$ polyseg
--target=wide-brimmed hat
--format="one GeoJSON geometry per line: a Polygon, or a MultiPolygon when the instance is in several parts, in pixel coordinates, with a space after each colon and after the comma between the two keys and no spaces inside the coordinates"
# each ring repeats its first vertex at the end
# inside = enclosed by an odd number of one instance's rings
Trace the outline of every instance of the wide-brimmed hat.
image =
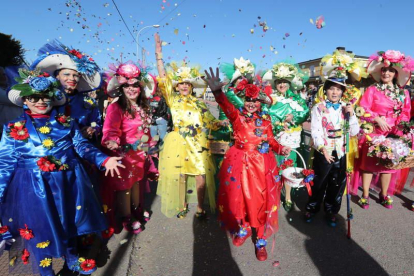
{"type": "Polygon", "coordinates": [[[332,54],[328,54],[324,56],[321,60],[320,67],[320,75],[323,81],[329,78],[332,78],[332,72],[336,73],[336,78],[343,79],[347,79],[349,74],[354,80],[359,81],[363,78],[365,78],[368,76],[363,66],[364,66],[363,61],[356,59],[354,54],[346,52],[342,52],[337,50],[332,54]]]}
{"type": "Polygon", "coordinates": [[[59,89],[60,84],[59,81],[46,72],[42,72],[39,70],[30,71],[25,69],[19,69],[19,77],[16,78],[17,84],[11,87],[11,89],[8,93],[8,97],[12,103],[18,106],[23,106],[23,102],[22,98],[24,97],[37,95],[42,96],[46,96],[50,97],[52,101],[52,105],[56,106],[63,105],[66,101],[65,95],[59,89]]]}
{"type": "Polygon", "coordinates": [[[296,75],[291,82],[292,91],[298,91],[305,87],[305,83],[309,80],[309,74],[299,69],[296,75]]]}
{"type": "Polygon", "coordinates": [[[39,56],[33,64],[31,69],[39,69],[53,75],[55,75],[58,70],[65,69],[71,69],[80,73],[80,78],[76,89],[80,92],[86,92],[95,90],[99,88],[101,84],[101,76],[99,72],[99,67],[91,57],[71,47],[68,47],[57,41],[53,41],[53,42],[46,44],[39,50],[38,54],[39,56]]]}
{"type": "Polygon", "coordinates": [[[275,83],[276,80],[285,80],[291,83],[298,74],[298,68],[295,64],[287,62],[280,62],[273,65],[272,69],[270,69],[264,73],[263,77],[262,77],[264,82],[269,82],[273,89],[275,89],[276,88],[275,83]]]}
{"type": "Polygon", "coordinates": [[[155,77],[147,72],[146,68],[141,68],[135,64],[131,60],[125,63],[113,64],[108,65],[110,70],[107,74],[109,79],[107,87],[107,92],[110,97],[115,97],[119,96],[119,87],[124,84],[133,84],[139,82],[143,88],[145,92],[145,97],[150,98],[155,93],[157,86],[155,77]]]}
{"type": "Polygon", "coordinates": [[[380,51],[370,57],[368,62],[367,71],[374,79],[375,81],[380,82],[381,80],[381,69],[384,67],[390,67],[394,68],[397,72],[397,84],[401,87],[405,86],[409,81],[411,77],[411,73],[414,69],[414,60],[410,56],[406,56],[402,53],[398,51],[392,50],[388,50],[386,51],[380,51]]]}
{"type": "Polygon", "coordinates": [[[180,67],[174,62],[170,62],[172,63],[167,64],[167,73],[168,77],[172,80],[172,83],[174,88],[180,83],[190,83],[193,88],[193,93],[195,93],[196,97],[202,97],[205,92],[207,88],[207,82],[202,78],[202,74],[200,73],[200,69],[198,66],[194,66],[190,67],[184,64],[180,67]]]}
{"type": "Polygon", "coordinates": [[[254,64],[250,62],[250,60],[246,60],[242,57],[239,59],[234,58],[234,63],[223,63],[220,65],[220,69],[223,74],[224,74],[231,84],[239,78],[242,77],[248,79],[253,79],[254,77],[255,72],[255,68],[254,64]]]}

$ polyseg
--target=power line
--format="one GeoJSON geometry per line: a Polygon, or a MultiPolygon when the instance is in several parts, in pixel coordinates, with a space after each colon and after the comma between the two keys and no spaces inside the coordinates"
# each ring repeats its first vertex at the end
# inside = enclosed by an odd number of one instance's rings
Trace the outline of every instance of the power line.
{"type": "Polygon", "coordinates": [[[131,36],[137,45],[140,47],[143,48],[140,46],[139,45],[134,36],[130,30],[123,17],[117,6],[115,2],[115,0],[112,0],[113,3],[125,26],[129,32],[131,36]]]}

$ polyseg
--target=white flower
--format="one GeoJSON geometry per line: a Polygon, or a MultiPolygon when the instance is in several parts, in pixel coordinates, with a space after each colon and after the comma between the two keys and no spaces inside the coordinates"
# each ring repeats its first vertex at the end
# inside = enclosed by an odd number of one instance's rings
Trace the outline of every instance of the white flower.
{"type": "Polygon", "coordinates": [[[276,76],[280,78],[289,77],[291,77],[293,73],[290,69],[289,67],[285,66],[279,66],[277,69],[277,71],[275,73],[276,76]]]}
{"type": "Polygon", "coordinates": [[[96,122],[91,122],[91,127],[94,128],[98,125],[97,124],[96,122]]]}
{"type": "Polygon", "coordinates": [[[177,70],[177,74],[182,80],[186,79],[190,79],[191,77],[191,68],[189,67],[181,67],[177,70]]]}
{"type": "Polygon", "coordinates": [[[246,60],[242,57],[239,59],[234,58],[234,63],[236,70],[238,70],[243,74],[250,74],[254,73],[254,67],[250,60],[246,60]]]}

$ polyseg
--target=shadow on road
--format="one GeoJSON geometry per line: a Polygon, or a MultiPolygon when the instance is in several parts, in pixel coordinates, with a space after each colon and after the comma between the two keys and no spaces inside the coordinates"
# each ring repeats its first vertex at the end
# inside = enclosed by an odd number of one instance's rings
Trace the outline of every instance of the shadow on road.
{"type": "Polygon", "coordinates": [[[234,260],[232,256],[229,242],[225,231],[222,230],[218,225],[216,216],[211,216],[209,220],[205,221],[200,221],[196,218],[194,218],[193,225],[194,240],[193,251],[193,276],[243,276],[237,264],[234,260]]]}
{"type": "MultiPolygon", "coordinates": [[[[290,225],[307,236],[305,243],[305,247],[308,254],[319,271],[319,275],[323,276],[360,275],[373,275],[380,276],[388,274],[378,263],[375,259],[370,256],[365,250],[352,240],[347,239],[346,234],[346,221],[342,216],[338,216],[338,222],[335,228],[330,227],[324,220],[324,211],[319,212],[311,223],[306,223],[304,219],[304,212],[307,198],[303,191],[296,193],[297,197],[293,199],[301,211],[293,210],[289,213],[285,213],[286,218],[290,225]]],[[[346,206],[341,207],[346,209],[346,206]]]]}

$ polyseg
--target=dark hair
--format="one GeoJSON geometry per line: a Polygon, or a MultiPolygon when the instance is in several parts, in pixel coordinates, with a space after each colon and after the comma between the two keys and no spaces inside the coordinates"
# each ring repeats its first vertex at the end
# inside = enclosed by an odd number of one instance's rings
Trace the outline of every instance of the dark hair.
{"type": "MultiPolygon", "coordinates": [[[[125,85],[123,85],[118,88],[119,96],[120,94],[119,99],[117,102],[119,106],[120,106],[124,113],[128,113],[132,118],[135,118],[135,113],[136,113],[132,106],[130,102],[126,97],[123,91],[123,87],[125,87],[125,85]]],[[[141,85],[137,83],[139,88],[140,88],[140,93],[137,99],[137,104],[143,109],[146,114],[150,114],[149,103],[148,105],[148,100],[145,95],[145,91],[141,85]]]]}
{"type": "Polygon", "coordinates": [[[346,89],[346,87],[337,83],[335,83],[330,81],[325,85],[324,90],[325,92],[333,86],[335,85],[339,85],[341,90],[342,90],[342,93],[344,93],[346,89]]]}

